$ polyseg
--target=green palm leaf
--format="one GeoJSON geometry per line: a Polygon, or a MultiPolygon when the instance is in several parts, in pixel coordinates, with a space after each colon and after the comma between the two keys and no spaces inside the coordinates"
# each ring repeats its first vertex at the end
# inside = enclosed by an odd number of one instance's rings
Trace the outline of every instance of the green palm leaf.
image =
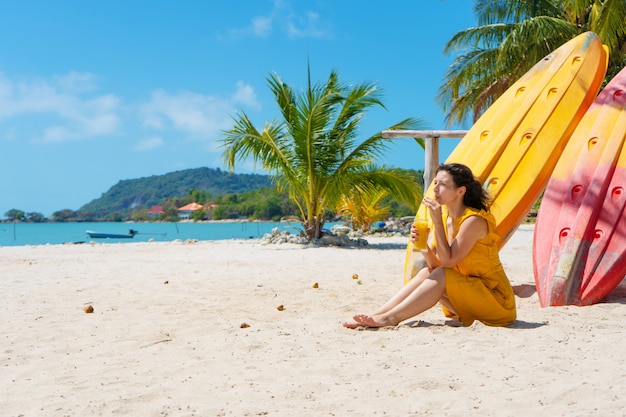
{"type": "Polygon", "coordinates": [[[504,91],[546,55],[579,34],[590,30],[596,32],[610,51],[608,80],[626,65],[626,1],[622,0],[477,0],[474,9],[479,25],[455,34],[445,47],[444,53],[457,55],[453,63],[447,70],[437,96],[437,101],[446,113],[447,124],[462,123],[469,120],[475,121],[504,91]]]}
{"type": "MultiPolygon", "coordinates": [[[[365,83],[348,87],[341,84],[336,70],[331,72],[325,82],[311,84],[310,71],[306,91],[296,93],[274,73],[268,77],[268,85],[276,100],[283,119],[266,123],[260,132],[243,111],[234,116],[234,127],[226,132],[222,143],[224,158],[229,169],[233,170],[237,161],[251,158],[254,162],[262,165],[273,177],[279,190],[287,192],[300,211],[304,228],[309,237],[318,238],[329,211],[337,207],[342,197],[357,190],[365,196],[379,194],[382,190],[414,206],[422,190],[413,179],[385,166],[379,166],[375,162],[387,149],[391,139],[382,137],[380,132],[363,140],[359,139],[359,127],[364,113],[373,107],[384,108],[381,98],[383,93],[373,84],[365,83]]],[[[422,125],[418,119],[409,118],[394,125],[392,129],[416,129],[422,125]]]]}

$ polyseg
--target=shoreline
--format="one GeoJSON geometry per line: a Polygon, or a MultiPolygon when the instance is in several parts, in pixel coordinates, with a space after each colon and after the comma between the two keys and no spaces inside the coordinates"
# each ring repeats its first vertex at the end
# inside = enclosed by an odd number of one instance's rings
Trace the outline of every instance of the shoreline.
{"type": "Polygon", "coordinates": [[[0,360],[0,414],[12,416],[121,415],[221,416],[290,415],[380,415],[459,416],[468,414],[525,416],[537,412],[560,415],[611,415],[626,408],[621,382],[626,374],[622,318],[626,313],[626,287],[623,282],[603,303],[586,307],[540,307],[534,287],[531,256],[532,230],[522,226],[501,250],[501,259],[516,293],[518,320],[509,328],[490,328],[477,322],[468,327],[454,327],[436,307],[394,328],[375,330],[347,330],[340,323],[381,303],[401,287],[406,238],[376,238],[366,247],[325,247],[293,244],[263,245],[257,240],[198,241],[190,244],[167,242],[138,242],[120,245],[108,244],[13,246],[0,248],[4,297],[0,311],[4,319],[0,360]],[[87,304],[94,307],[93,314],[82,311],[87,304]]]}

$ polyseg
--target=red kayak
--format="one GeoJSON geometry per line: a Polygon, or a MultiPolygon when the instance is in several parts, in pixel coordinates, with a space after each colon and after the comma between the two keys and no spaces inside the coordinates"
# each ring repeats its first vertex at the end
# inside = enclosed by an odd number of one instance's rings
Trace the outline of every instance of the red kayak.
{"type": "Polygon", "coordinates": [[[626,119],[626,67],[605,87],[583,117],[566,146],[549,181],[538,213],[534,236],[533,251],[534,272],[537,291],[542,306],[577,305],[589,305],[599,302],[619,284],[626,274],[626,119]]]}

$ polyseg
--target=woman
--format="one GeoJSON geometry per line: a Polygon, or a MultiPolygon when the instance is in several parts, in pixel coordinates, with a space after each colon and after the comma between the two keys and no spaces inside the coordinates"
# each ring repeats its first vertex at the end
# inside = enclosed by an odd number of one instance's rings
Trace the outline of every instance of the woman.
{"type": "MultiPolygon", "coordinates": [[[[426,198],[422,201],[432,220],[434,242],[423,255],[428,266],[420,270],[413,279],[385,304],[371,315],[355,315],[353,323],[343,323],[346,328],[394,326],[433,307],[437,302],[441,303],[445,316],[460,321],[467,326],[478,320],[489,326],[509,326],[517,318],[513,291],[499,259],[494,217],[489,211],[489,197],[479,181],[475,179],[470,169],[465,165],[452,163],[439,165],[434,183],[434,199],[426,198]]],[[[412,226],[410,238],[414,243],[417,239],[417,229],[412,226]]]]}

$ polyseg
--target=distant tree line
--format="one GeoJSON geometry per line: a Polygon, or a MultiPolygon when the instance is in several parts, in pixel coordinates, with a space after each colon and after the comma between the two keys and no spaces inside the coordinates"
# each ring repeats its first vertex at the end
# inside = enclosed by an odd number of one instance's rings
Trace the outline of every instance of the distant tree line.
{"type": "Polygon", "coordinates": [[[4,214],[8,221],[12,222],[16,221],[23,222],[29,222],[34,223],[43,222],[48,220],[42,213],[36,212],[25,212],[21,210],[15,209],[11,209],[4,214]]]}
{"type": "MultiPolygon", "coordinates": [[[[196,199],[197,203],[203,204],[209,198],[199,195],[190,195],[190,193],[206,192],[209,197],[215,197],[227,194],[239,194],[261,188],[271,187],[272,183],[270,177],[266,175],[250,174],[232,174],[221,170],[204,167],[184,170],[142,178],[120,181],[99,197],[88,203],[79,209],[83,216],[100,219],[123,216],[128,213],[136,211],[156,205],[165,205],[169,207],[171,203],[178,206],[184,205],[183,201],[196,199]]],[[[176,215],[175,211],[170,214],[176,215]]]]}
{"type": "MultiPolygon", "coordinates": [[[[240,193],[231,193],[214,196],[207,190],[191,188],[184,196],[165,198],[152,205],[163,205],[163,213],[156,217],[149,217],[150,206],[135,206],[134,208],[95,213],[84,209],[78,210],[64,209],[56,211],[48,218],[41,213],[12,209],[4,213],[5,222],[91,222],[110,221],[114,222],[131,221],[165,221],[174,222],[179,221],[178,208],[193,202],[201,204],[206,208],[193,213],[192,221],[211,220],[242,219],[273,221],[277,221],[285,217],[292,217],[298,215],[297,207],[287,194],[278,192],[275,187],[264,187],[240,193]]],[[[400,217],[414,215],[414,209],[388,195],[379,204],[385,208],[385,217],[400,217]]],[[[418,182],[422,182],[422,171],[408,171],[418,182]]],[[[343,214],[338,211],[326,213],[330,219],[343,214]]]]}

